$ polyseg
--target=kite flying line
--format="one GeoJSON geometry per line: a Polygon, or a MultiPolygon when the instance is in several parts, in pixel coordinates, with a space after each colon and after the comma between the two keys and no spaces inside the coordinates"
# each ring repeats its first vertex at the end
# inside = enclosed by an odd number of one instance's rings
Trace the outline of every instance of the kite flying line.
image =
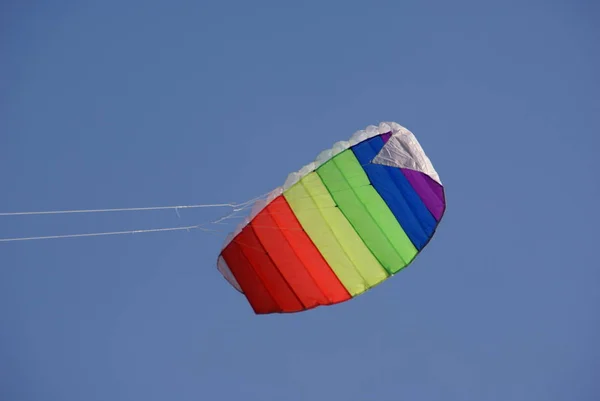
{"type": "MultiPolygon", "coordinates": [[[[218,230],[208,228],[205,226],[216,225],[223,225],[228,220],[243,218],[244,216],[237,214],[252,207],[256,201],[267,198],[271,192],[268,192],[243,202],[237,203],[230,202],[226,203],[196,204],[188,205],[117,208],[91,209],[57,210],[43,211],[5,212],[0,212],[0,217],[36,216],[45,215],[91,214],[135,212],[143,212],[173,210],[179,215],[179,211],[187,209],[216,208],[229,208],[232,212],[216,220],[200,224],[183,226],[142,229],[120,231],[98,232],[41,236],[6,238],[0,238],[0,242],[9,242],[74,238],[92,237],[164,232],[198,230],[208,232],[223,232],[222,228],[218,230]]],[[[329,192],[340,192],[351,189],[343,189],[329,192]]]]}
{"type": "Polygon", "coordinates": [[[186,226],[174,227],[151,229],[146,229],[125,231],[103,232],[87,233],[77,234],[55,235],[47,236],[29,237],[7,238],[0,239],[0,242],[7,242],[24,241],[48,239],[78,238],[83,237],[105,236],[114,235],[119,235],[143,233],[157,232],[178,231],[198,229],[208,231],[207,229],[203,229],[200,225],[195,225],[193,226],[186,226]]]}
{"type": "Polygon", "coordinates": [[[179,210],[186,209],[209,208],[230,208],[232,212],[214,221],[201,224],[183,226],[117,231],[101,232],[40,236],[5,238],[0,238],[0,242],[10,242],[55,239],[91,237],[163,232],[199,230],[209,232],[220,232],[220,230],[215,230],[205,227],[212,224],[222,224],[223,221],[241,217],[236,214],[251,207],[254,202],[265,197],[269,194],[267,193],[240,203],[226,203],[204,204],[169,206],[143,207],[94,209],[57,210],[51,211],[9,212],[2,212],[0,215],[5,217],[12,216],[58,215],[71,214],[96,213],[106,213],[127,212],[150,211],[174,210],[178,213],[179,210]]]}
{"type": "Polygon", "coordinates": [[[99,209],[88,209],[66,210],[42,211],[16,212],[0,212],[0,216],[12,216],[35,215],[51,215],[64,214],[87,213],[102,213],[121,212],[144,211],[175,210],[205,208],[231,208],[235,211],[239,211],[244,209],[257,200],[262,198],[268,194],[268,193],[241,203],[226,203],[204,204],[169,206],[143,207],[99,209]]]}

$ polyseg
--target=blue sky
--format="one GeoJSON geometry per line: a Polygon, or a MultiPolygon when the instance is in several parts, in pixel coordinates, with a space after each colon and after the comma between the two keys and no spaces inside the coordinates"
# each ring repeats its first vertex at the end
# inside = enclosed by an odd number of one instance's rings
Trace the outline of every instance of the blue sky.
{"type": "MultiPolygon", "coordinates": [[[[590,401],[599,399],[600,271],[597,254],[600,101],[599,5],[592,1],[387,1],[330,1],[326,2],[113,0],[5,1],[0,6],[0,212],[145,206],[244,201],[282,184],[287,174],[312,160],[320,151],[370,124],[392,119],[414,131],[446,185],[448,211],[434,239],[411,267],[371,292],[344,304],[293,315],[255,316],[243,297],[229,287],[213,266],[226,233],[185,232],[0,244],[0,399],[8,401],[303,400],[590,401]]],[[[209,209],[180,212],[68,216],[0,217],[0,237],[62,234],[194,224],[219,217],[226,211],[209,209]]]]}

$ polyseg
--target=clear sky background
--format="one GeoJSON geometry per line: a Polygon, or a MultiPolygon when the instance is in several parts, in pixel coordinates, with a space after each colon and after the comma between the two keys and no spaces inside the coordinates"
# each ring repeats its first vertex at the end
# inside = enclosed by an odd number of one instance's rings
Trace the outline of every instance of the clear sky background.
{"type": "MultiPolygon", "coordinates": [[[[600,263],[598,257],[600,122],[600,9],[598,1],[307,1],[53,0],[0,1],[0,212],[170,205],[248,200],[283,183],[288,173],[311,161],[322,150],[370,124],[392,119],[414,131],[445,183],[449,210],[435,237],[414,264],[374,290],[347,303],[292,315],[255,316],[244,298],[229,286],[214,267],[225,233],[182,232],[0,244],[0,401],[162,401],[166,400],[387,401],[594,401],[600,398],[600,263]]],[[[211,210],[126,214],[27,217],[0,217],[0,238],[163,227],[198,223],[222,216],[227,210],[211,210]]]]}

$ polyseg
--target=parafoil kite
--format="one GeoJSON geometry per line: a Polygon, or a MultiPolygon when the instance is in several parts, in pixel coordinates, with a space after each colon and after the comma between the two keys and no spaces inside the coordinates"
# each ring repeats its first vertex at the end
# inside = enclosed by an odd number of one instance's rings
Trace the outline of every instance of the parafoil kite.
{"type": "Polygon", "coordinates": [[[397,123],[389,122],[358,131],[349,140],[336,143],[331,149],[321,152],[315,161],[290,174],[283,185],[255,204],[250,215],[227,238],[217,261],[218,269],[232,286],[244,294],[256,314],[299,312],[320,306],[341,303],[361,294],[390,277],[411,263],[430,241],[446,209],[444,188],[431,162],[412,133],[397,123]]]}

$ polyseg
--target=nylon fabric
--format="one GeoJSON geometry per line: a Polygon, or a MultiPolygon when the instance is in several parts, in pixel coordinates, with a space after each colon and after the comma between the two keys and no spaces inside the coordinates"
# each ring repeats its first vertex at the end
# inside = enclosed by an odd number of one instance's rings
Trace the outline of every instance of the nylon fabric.
{"type": "Polygon", "coordinates": [[[275,301],[269,292],[243,252],[240,245],[234,241],[222,250],[222,255],[243,292],[255,313],[262,314],[280,312],[281,308],[275,301]]]}
{"type": "Polygon", "coordinates": [[[436,181],[441,184],[440,178],[430,160],[424,152],[420,144],[414,135],[409,131],[405,129],[401,129],[391,136],[384,146],[379,149],[378,153],[372,160],[373,164],[382,164],[392,167],[405,168],[426,173],[436,181]]]}
{"type": "Polygon", "coordinates": [[[415,256],[417,251],[385,202],[370,183],[365,171],[351,150],[345,150],[317,169],[319,175],[341,211],[351,224],[369,249],[387,271],[392,275],[403,267],[415,256]]]}
{"type": "Polygon", "coordinates": [[[275,267],[281,274],[301,302],[305,308],[312,308],[316,306],[329,303],[328,299],[325,297],[294,250],[280,227],[269,212],[269,208],[267,207],[257,214],[250,224],[264,248],[266,252],[270,257],[275,267]]]}
{"type": "Polygon", "coordinates": [[[274,220],[300,261],[305,267],[317,286],[327,299],[329,303],[338,303],[348,300],[351,296],[307,234],[303,229],[287,201],[283,196],[279,196],[270,203],[267,207],[269,213],[274,220]]]}
{"type": "Polygon", "coordinates": [[[329,192],[322,182],[317,173],[312,172],[286,191],[284,195],[302,226],[351,295],[356,295],[379,283],[387,277],[387,272],[372,254],[345,217],[337,207],[329,192]]]}
{"type": "Polygon", "coordinates": [[[411,185],[417,193],[425,205],[437,222],[439,222],[445,210],[445,203],[442,190],[441,192],[441,185],[436,182],[424,173],[418,171],[406,169],[401,169],[401,170],[411,185]]]}
{"type": "Polygon", "coordinates": [[[260,242],[250,224],[244,228],[240,234],[234,241],[239,245],[252,268],[260,278],[271,295],[279,307],[281,311],[287,312],[298,311],[305,308],[275,265],[270,257],[260,242]]]}
{"type": "Polygon", "coordinates": [[[384,143],[381,137],[374,137],[351,148],[362,165],[373,186],[385,201],[418,251],[424,247],[433,233],[436,224],[435,220],[399,168],[370,163],[377,154],[383,147],[384,143]]]}

